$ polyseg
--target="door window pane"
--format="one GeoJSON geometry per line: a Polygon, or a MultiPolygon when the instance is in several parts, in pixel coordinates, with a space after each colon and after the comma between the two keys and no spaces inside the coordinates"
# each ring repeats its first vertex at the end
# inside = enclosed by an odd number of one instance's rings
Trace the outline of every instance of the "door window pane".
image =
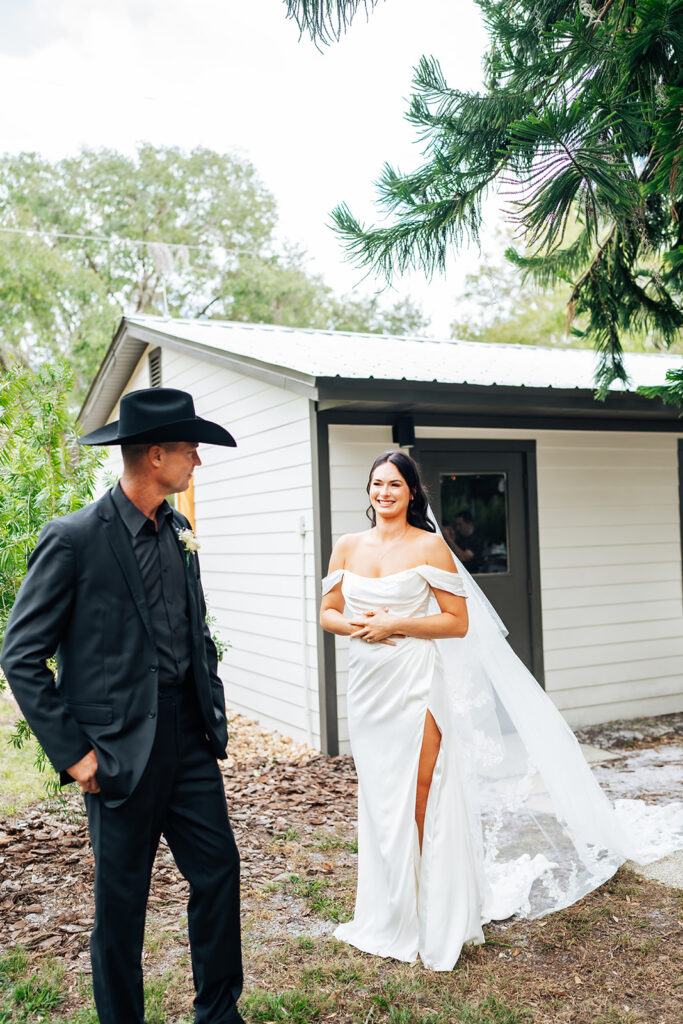
{"type": "Polygon", "coordinates": [[[474,574],[509,573],[509,558],[507,502],[507,473],[459,473],[440,475],[442,521],[441,526],[445,539],[469,571],[474,574]]]}

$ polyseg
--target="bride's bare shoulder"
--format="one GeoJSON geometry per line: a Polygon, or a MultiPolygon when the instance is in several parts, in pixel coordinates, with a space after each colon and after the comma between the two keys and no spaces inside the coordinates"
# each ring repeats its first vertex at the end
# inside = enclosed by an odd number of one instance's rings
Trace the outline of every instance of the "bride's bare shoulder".
{"type": "Polygon", "coordinates": [[[349,561],[357,550],[361,541],[367,531],[363,531],[358,533],[351,533],[343,535],[336,542],[333,549],[330,561],[330,572],[338,569],[345,568],[349,561]]]}
{"type": "Polygon", "coordinates": [[[457,570],[450,550],[443,538],[435,534],[427,533],[423,531],[424,536],[421,540],[421,550],[426,564],[452,572],[456,572],[457,570]]]}

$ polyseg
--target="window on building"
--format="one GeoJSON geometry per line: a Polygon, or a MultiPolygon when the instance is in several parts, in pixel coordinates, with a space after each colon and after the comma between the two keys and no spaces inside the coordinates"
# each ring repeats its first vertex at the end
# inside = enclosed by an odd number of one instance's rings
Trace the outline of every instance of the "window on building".
{"type": "Polygon", "coordinates": [[[508,508],[508,482],[506,473],[481,472],[475,473],[441,474],[442,529],[444,537],[472,574],[497,574],[509,572],[508,508]]]}

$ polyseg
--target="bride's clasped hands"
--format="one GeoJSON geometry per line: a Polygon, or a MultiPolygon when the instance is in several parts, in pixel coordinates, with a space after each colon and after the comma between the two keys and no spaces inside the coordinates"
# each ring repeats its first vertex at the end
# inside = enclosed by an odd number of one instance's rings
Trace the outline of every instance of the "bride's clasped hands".
{"type": "MultiPolygon", "coordinates": [[[[463,636],[467,628],[466,614],[459,609],[453,611],[443,607],[441,614],[432,617],[435,621],[427,623],[413,618],[408,621],[391,613],[389,607],[364,612],[362,616],[347,620],[349,626],[355,629],[349,635],[351,639],[360,639],[368,643],[383,643],[393,646],[400,640],[409,635],[419,639],[433,639],[439,637],[454,637],[463,636]]],[[[447,607],[450,603],[448,599],[451,595],[444,593],[441,600],[447,607]]]]}
{"type": "Polygon", "coordinates": [[[363,613],[363,617],[349,620],[349,626],[354,627],[354,632],[349,634],[350,639],[360,639],[368,643],[382,643],[393,646],[405,635],[399,632],[396,618],[390,615],[388,607],[377,611],[368,611],[363,613]]]}

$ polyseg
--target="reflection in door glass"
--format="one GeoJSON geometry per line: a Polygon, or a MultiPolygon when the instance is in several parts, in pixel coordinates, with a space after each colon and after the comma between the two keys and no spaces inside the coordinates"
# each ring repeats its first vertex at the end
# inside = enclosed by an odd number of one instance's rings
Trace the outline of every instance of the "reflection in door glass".
{"type": "Polygon", "coordinates": [[[440,478],[442,521],[441,526],[445,539],[470,572],[480,574],[509,573],[507,517],[507,473],[461,473],[455,474],[442,474],[440,478]]]}

